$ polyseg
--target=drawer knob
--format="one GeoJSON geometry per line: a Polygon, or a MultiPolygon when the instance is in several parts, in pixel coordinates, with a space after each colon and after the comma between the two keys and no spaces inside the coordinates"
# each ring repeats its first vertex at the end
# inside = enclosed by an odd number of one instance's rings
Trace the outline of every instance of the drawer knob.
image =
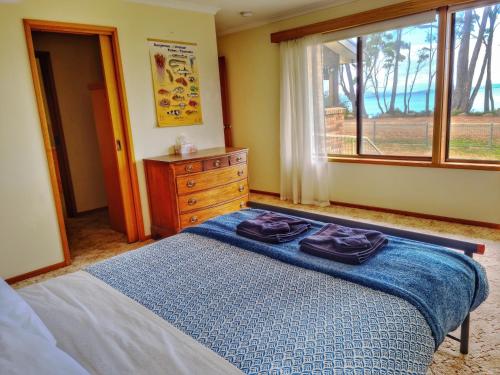
{"type": "Polygon", "coordinates": [[[188,180],[186,185],[187,185],[188,188],[191,188],[195,186],[196,184],[197,183],[193,180],[188,180]]]}
{"type": "Polygon", "coordinates": [[[236,162],[241,162],[243,159],[243,157],[239,156],[236,158],[236,162]]]}
{"type": "Polygon", "coordinates": [[[244,175],[244,171],[243,170],[239,170],[237,173],[238,176],[243,176],[244,175]]]}
{"type": "Polygon", "coordinates": [[[213,164],[215,168],[219,168],[221,164],[221,161],[218,159],[214,161],[213,164]]]}
{"type": "Polygon", "coordinates": [[[190,198],[187,203],[191,206],[196,204],[197,203],[197,199],[193,198],[190,198]]]}
{"type": "Polygon", "coordinates": [[[240,202],[240,208],[244,208],[245,206],[245,202],[240,202]]]}
{"type": "Polygon", "coordinates": [[[240,185],[238,190],[240,191],[238,192],[243,192],[244,190],[244,185],[240,185]]]}
{"type": "Polygon", "coordinates": [[[185,171],[188,172],[192,172],[193,168],[193,165],[191,164],[187,164],[185,167],[185,171]]]}
{"type": "Polygon", "coordinates": [[[190,218],[190,222],[192,223],[196,223],[198,221],[198,217],[197,216],[193,216],[190,218]]]}

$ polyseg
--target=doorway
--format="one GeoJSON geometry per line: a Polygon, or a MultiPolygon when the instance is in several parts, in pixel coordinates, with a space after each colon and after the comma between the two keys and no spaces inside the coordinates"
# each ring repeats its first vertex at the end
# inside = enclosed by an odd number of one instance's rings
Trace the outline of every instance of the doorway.
{"type": "Polygon", "coordinates": [[[29,55],[41,125],[66,264],[70,264],[73,256],[89,245],[80,246],[76,241],[87,242],[93,233],[102,235],[98,241],[115,241],[134,242],[145,239],[138,185],[124,90],[116,28],[31,20],[24,20],[29,55]],[[110,235],[102,237],[108,228],[110,235]]]}

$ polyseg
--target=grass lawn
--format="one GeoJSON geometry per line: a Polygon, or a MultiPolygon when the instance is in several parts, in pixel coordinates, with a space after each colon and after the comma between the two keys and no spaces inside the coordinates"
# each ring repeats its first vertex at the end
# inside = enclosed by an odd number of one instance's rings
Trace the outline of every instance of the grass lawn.
{"type": "MultiPolygon", "coordinates": [[[[485,142],[463,138],[458,139],[453,139],[450,144],[450,157],[454,159],[470,159],[496,161],[500,161],[500,142],[490,146],[485,142]]],[[[431,148],[431,144],[427,145],[423,144],[414,144],[408,143],[408,140],[396,139],[391,140],[377,141],[375,144],[382,154],[377,154],[373,148],[365,142],[363,142],[364,152],[367,154],[381,155],[414,156],[431,156],[432,152],[431,148]]],[[[345,155],[354,155],[356,150],[355,145],[355,139],[351,138],[343,139],[344,145],[338,152],[345,155]]]]}
{"type": "Polygon", "coordinates": [[[492,146],[488,146],[487,143],[475,141],[470,139],[458,138],[460,139],[453,139],[450,144],[450,157],[453,158],[474,159],[487,160],[493,160],[500,161],[500,144],[493,144],[492,146]]]}

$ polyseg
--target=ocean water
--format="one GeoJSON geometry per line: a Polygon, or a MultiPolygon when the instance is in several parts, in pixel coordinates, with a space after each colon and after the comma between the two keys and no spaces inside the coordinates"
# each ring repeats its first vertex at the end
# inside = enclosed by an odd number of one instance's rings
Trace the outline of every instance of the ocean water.
{"type": "MultiPolygon", "coordinates": [[[[417,112],[421,112],[425,111],[426,93],[423,89],[422,91],[413,92],[410,101],[410,111],[417,112]]],[[[373,93],[366,93],[364,97],[365,108],[369,117],[377,116],[381,114],[380,108],[378,107],[376,98],[373,93]]],[[[484,88],[481,88],[476,97],[472,110],[476,112],[482,112],[484,108],[484,88]]],[[[493,94],[495,106],[495,109],[500,108],[500,84],[495,84],[493,87],[493,94]]],[[[397,93],[396,98],[395,107],[403,111],[404,109],[404,93],[397,93]]],[[[429,107],[431,111],[434,109],[434,103],[435,95],[434,90],[430,90],[429,107]]],[[[341,95],[341,101],[344,103],[348,103],[350,111],[352,110],[352,106],[348,98],[341,95]]],[[[389,105],[390,99],[390,93],[386,93],[386,97],[387,105],[389,105]]],[[[381,102],[382,108],[385,108],[381,97],[381,102]]]]}
{"type": "MultiPolygon", "coordinates": [[[[425,91],[420,91],[418,92],[413,92],[410,101],[410,106],[409,104],[410,111],[419,112],[425,111],[425,107],[426,98],[425,91]]],[[[381,114],[380,108],[378,106],[376,98],[374,94],[365,94],[364,98],[364,102],[366,111],[369,116],[376,116],[381,114]]],[[[395,107],[403,112],[404,109],[404,94],[397,94],[396,96],[395,107]]],[[[432,112],[434,105],[434,90],[431,90],[429,97],[429,107],[432,112]]],[[[390,100],[390,95],[386,95],[387,106],[389,106],[390,100]]],[[[382,97],[380,99],[382,108],[385,108],[382,97]]]]}

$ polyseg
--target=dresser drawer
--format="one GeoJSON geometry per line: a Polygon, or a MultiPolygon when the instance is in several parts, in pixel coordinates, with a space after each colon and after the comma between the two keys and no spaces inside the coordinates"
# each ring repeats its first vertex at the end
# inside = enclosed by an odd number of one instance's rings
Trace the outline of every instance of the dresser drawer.
{"type": "Polygon", "coordinates": [[[191,194],[192,192],[204,190],[247,178],[247,164],[242,164],[211,171],[189,175],[178,176],[176,179],[178,196],[179,195],[191,194]]]}
{"type": "Polygon", "coordinates": [[[247,153],[245,152],[241,152],[243,153],[234,154],[230,155],[230,164],[232,165],[236,164],[245,163],[247,162],[247,153]]]}
{"type": "Polygon", "coordinates": [[[203,170],[205,171],[215,169],[223,168],[229,166],[229,160],[228,156],[224,156],[220,157],[206,160],[203,161],[203,170]]]}
{"type": "Polygon", "coordinates": [[[208,190],[202,191],[187,195],[178,196],[178,205],[179,209],[182,213],[223,203],[224,202],[229,201],[248,194],[247,180],[242,180],[208,190]]]}
{"type": "Polygon", "coordinates": [[[152,237],[156,239],[172,235],[179,232],[183,228],[200,223],[210,218],[235,211],[246,205],[249,194],[247,156],[248,149],[243,148],[217,148],[201,150],[195,153],[184,155],[163,155],[143,160],[147,185],[151,216],[151,229],[152,237]]]}
{"type": "Polygon", "coordinates": [[[204,169],[203,168],[202,162],[190,162],[186,163],[174,164],[173,167],[176,175],[180,175],[193,173],[200,172],[204,169]]]}
{"type": "Polygon", "coordinates": [[[245,207],[248,200],[248,194],[238,199],[220,205],[209,208],[180,215],[180,224],[181,228],[185,228],[191,226],[199,224],[211,218],[228,213],[239,210],[245,207]]]}

